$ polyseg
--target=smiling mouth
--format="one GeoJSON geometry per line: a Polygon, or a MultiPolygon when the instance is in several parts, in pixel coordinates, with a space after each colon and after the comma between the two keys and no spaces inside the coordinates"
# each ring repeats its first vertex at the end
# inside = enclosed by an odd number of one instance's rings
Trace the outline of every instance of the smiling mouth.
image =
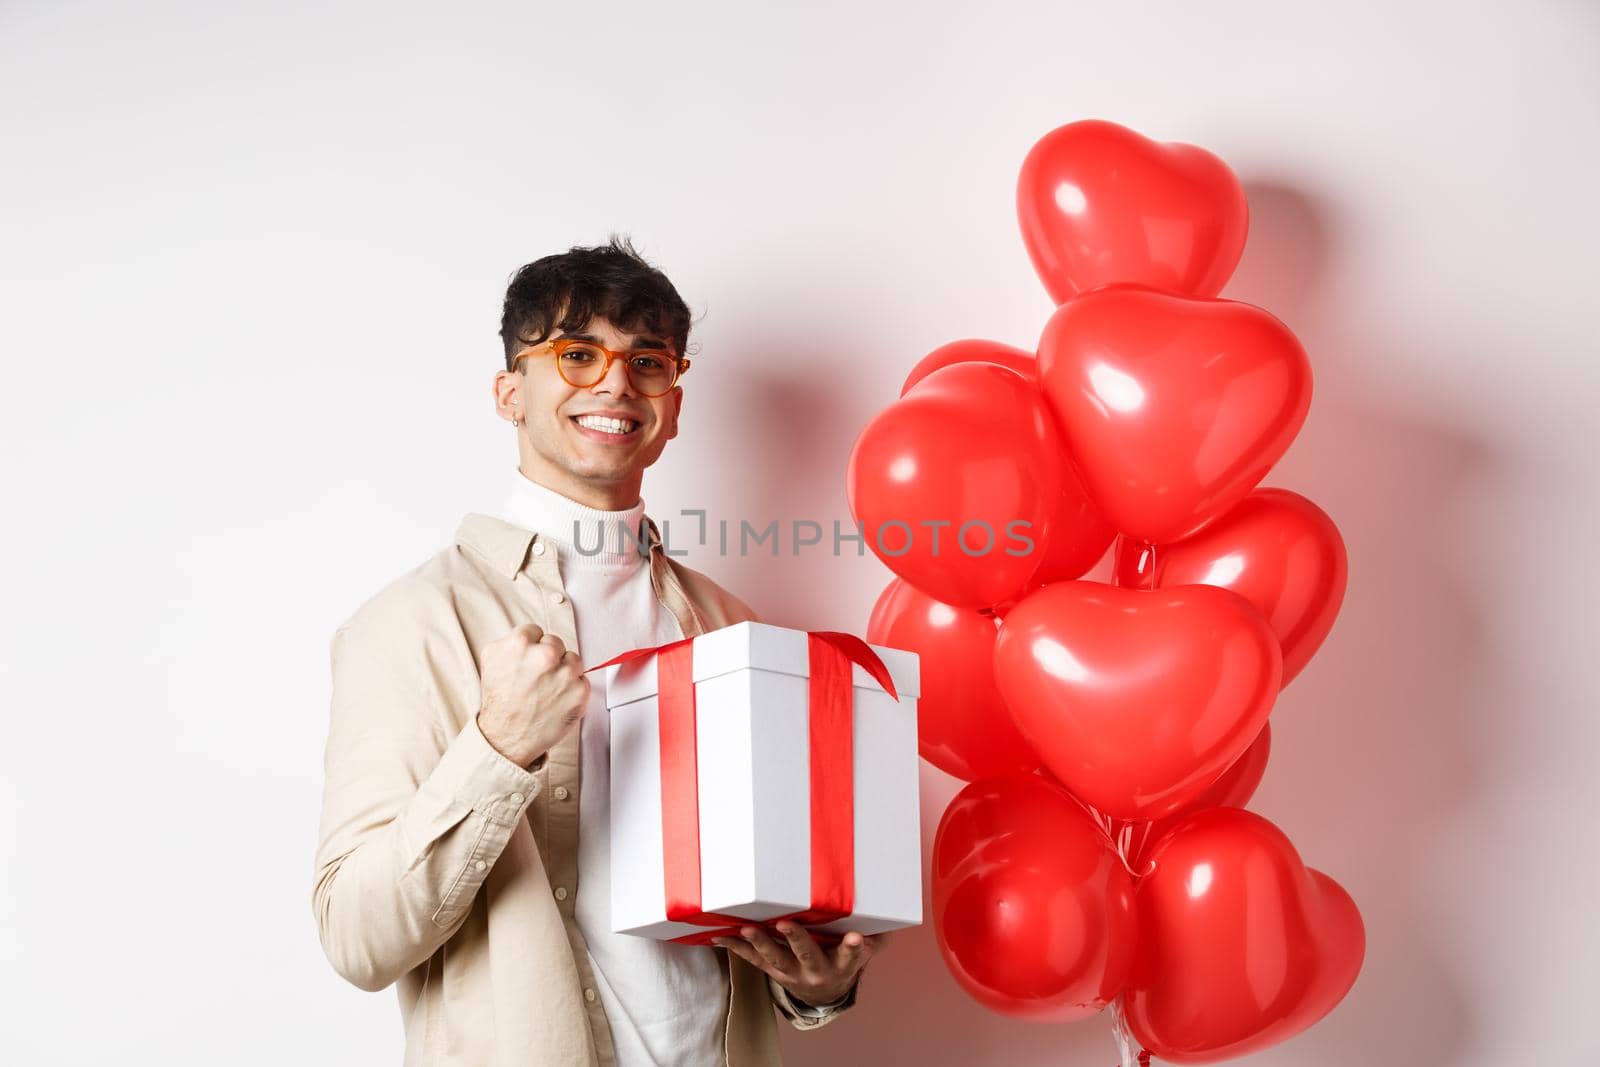
{"type": "Polygon", "coordinates": [[[641,424],[638,420],[612,418],[603,416],[579,415],[570,418],[580,427],[612,438],[625,438],[638,430],[641,424]]]}

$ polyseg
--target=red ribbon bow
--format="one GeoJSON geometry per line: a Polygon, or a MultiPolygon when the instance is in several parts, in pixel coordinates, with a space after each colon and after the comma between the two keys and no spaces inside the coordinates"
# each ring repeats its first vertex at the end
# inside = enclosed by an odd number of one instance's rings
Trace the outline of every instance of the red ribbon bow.
{"type": "Polygon", "coordinates": [[[692,637],[650,648],[627,651],[587,671],[657,655],[665,899],[667,919],[709,928],[671,939],[674,943],[707,944],[714,938],[736,936],[743,925],[771,926],[784,918],[800,925],[820,925],[849,915],[853,910],[854,879],[852,663],[862,666],[896,701],[900,698],[885,665],[868,644],[852,634],[830,631],[808,631],[811,849],[811,907],[758,922],[701,910],[701,896],[695,690],[692,671],[692,637]]]}

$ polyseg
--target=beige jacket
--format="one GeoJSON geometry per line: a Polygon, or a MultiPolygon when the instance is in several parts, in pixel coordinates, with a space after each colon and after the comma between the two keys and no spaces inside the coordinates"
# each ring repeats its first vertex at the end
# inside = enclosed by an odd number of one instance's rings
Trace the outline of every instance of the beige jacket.
{"type": "MultiPolygon", "coordinates": [[[[461,521],[454,544],[382,589],[338,628],[331,641],[332,701],[313,903],[322,946],[339,975],[370,992],[397,983],[409,1065],[608,1067],[615,1062],[609,1028],[574,915],[581,760],[578,729],[526,770],[497,753],[477,730],[479,648],[529,621],[577,648],[575,616],[562,587],[556,557],[538,535],[476,512],[461,521]]],[[[798,1030],[823,1026],[854,1003],[854,989],[843,1005],[816,1016],[804,1014],[782,987],[742,959],[717,947],[729,971],[730,994],[724,1030],[727,1067],[781,1064],[774,1005],[798,1030]]],[[[746,604],[665,553],[654,523],[647,519],[652,585],[689,636],[755,617],[746,604]]]]}

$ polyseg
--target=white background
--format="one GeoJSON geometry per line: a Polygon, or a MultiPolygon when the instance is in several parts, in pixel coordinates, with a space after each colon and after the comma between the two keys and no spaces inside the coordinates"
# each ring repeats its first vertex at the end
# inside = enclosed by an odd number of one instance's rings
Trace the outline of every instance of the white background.
{"type": "MultiPolygon", "coordinates": [[[[683,431],[645,482],[652,515],[703,506],[715,518],[848,520],[842,481],[850,442],[916,359],[943,341],[980,335],[1031,349],[1050,309],[1015,230],[1012,182],[1028,146],[1056,124],[1096,116],[1216,151],[1245,181],[1254,218],[1245,258],[1227,294],[1283,317],[1312,353],[1317,388],[1305,431],[1267,483],[1305,492],[1339,522],[1351,553],[1350,594],[1330,641],[1276,709],[1272,763],[1255,805],[1355,895],[1369,927],[1367,966],[1346,1003],[1313,1029],[1253,1065],[1596,1063],[1600,1057],[1595,896],[1594,480],[1600,11],[1594,3],[1319,4],[1013,4],[553,5],[3,3],[0,7],[0,270],[3,274],[4,629],[0,815],[0,1061],[17,1064],[393,1064],[401,1051],[395,996],[347,987],[321,957],[310,905],[331,630],[379,586],[445,545],[462,513],[495,505],[515,450],[489,402],[504,281],[523,262],[624,231],[672,278],[697,315],[683,431]]],[[[1106,1019],[1052,1028],[991,1015],[959,993],[926,927],[902,934],[868,970],[859,1010],[822,1033],[785,1035],[790,1063],[1110,1064],[1106,1019]]],[[[690,556],[778,623],[859,630],[888,572],[876,561],[810,550],[796,559],[690,556]]],[[[926,841],[956,782],[925,770],[926,841]]]]}

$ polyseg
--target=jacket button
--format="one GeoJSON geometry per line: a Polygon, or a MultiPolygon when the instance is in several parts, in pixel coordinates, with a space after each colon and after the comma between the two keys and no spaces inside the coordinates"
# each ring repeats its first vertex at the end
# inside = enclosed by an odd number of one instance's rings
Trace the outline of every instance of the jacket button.
{"type": "Polygon", "coordinates": [[[515,792],[510,795],[510,800],[513,805],[520,805],[524,799],[523,794],[519,792],[515,792]]]}
{"type": "Polygon", "coordinates": [[[554,790],[555,797],[559,800],[566,800],[570,794],[568,788],[564,786],[557,786],[554,790]]]}
{"type": "Polygon", "coordinates": [[[532,546],[532,550],[535,555],[543,555],[545,551],[545,546],[543,542],[536,541],[532,546]]]}
{"type": "Polygon", "coordinates": [[[554,897],[558,900],[565,900],[568,895],[567,889],[563,886],[559,886],[554,889],[554,897]]]}
{"type": "Polygon", "coordinates": [[[583,994],[586,1000],[590,1002],[594,1002],[596,998],[596,991],[592,988],[585,988],[583,994]]]}
{"type": "Polygon", "coordinates": [[[563,594],[558,592],[554,594],[553,599],[555,603],[559,605],[564,603],[566,598],[563,594]]]}

